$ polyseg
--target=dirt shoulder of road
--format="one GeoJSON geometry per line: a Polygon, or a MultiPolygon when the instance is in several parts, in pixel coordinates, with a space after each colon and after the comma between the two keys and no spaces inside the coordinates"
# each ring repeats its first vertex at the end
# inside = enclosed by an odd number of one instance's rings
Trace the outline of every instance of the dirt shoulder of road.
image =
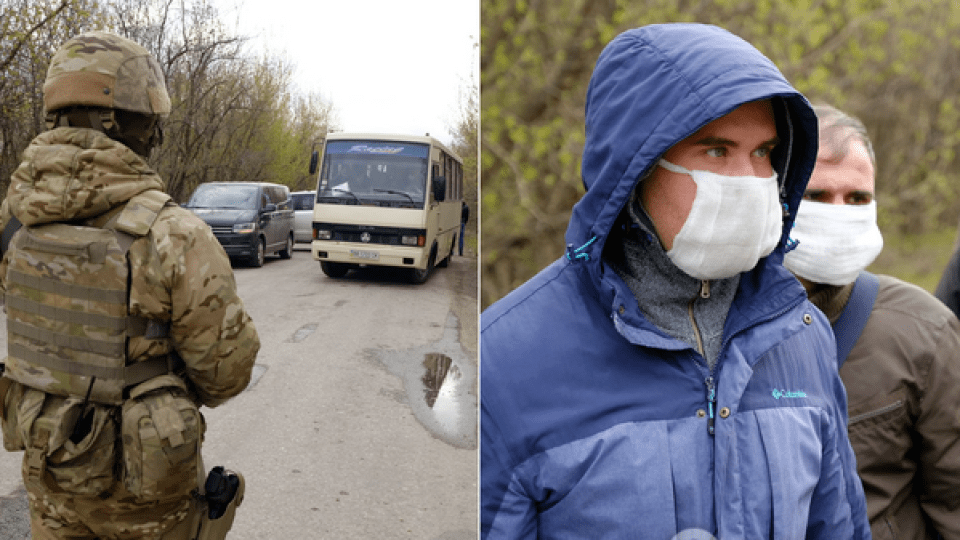
{"type": "Polygon", "coordinates": [[[456,293],[453,308],[460,324],[460,342],[465,349],[476,355],[478,348],[478,321],[479,315],[478,292],[478,262],[476,256],[464,256],[462,257],[454,257],[451,267],[456,270],[454,279],[450,280],[451,285],[456,293]]]}

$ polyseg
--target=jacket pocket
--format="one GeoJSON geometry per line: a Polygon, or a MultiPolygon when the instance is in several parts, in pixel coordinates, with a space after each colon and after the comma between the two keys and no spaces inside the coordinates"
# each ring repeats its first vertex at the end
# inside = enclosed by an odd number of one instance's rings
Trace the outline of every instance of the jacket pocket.
{"type": "Polygon", "coordinates": [[[197,487],[200,443],[202,435],[202,418],[195,403],[188,398],[185,385],[179,377],[172,375],[165,375],[146,382],[134,388],[122,408],[123,468],[123,479],[126,489],[141,501],[158,500],[181,497],[197,487]]]}

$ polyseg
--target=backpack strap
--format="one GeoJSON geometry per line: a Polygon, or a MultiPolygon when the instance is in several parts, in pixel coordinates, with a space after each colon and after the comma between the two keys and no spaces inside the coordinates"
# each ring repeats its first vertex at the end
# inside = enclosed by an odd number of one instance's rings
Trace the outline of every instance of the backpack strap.
{"type": "Polygon", "coordinates": [[[842,313],[834,325],[834,332],[836,337],[838,369],[842,366],[858,339],[872,311],[879,287],[879,282],[877,276],[867,271],[861,271],[855,283],[849,299],[842,313]]]}

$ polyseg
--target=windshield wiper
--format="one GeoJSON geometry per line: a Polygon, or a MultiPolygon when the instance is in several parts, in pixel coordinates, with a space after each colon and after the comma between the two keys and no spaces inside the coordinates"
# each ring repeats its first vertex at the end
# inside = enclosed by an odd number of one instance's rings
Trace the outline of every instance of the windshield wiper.
{"type": "Polygon", "coordinates": [[[364,204],[362,200],[355,194],[351,191],[346,189],[340,188],[332,188],[331,191],[342,193],[345,193],[353,197],[358,203],[359,204],[364,204]]]}
{"type": "Polygon", "coordinates": [[[385,189],[374,188],[373,191],[377,192],[386,193],[405,196],[409,199],[411,203],[416,204],[416,201],[408,193],[400,191],[385,189]]]}

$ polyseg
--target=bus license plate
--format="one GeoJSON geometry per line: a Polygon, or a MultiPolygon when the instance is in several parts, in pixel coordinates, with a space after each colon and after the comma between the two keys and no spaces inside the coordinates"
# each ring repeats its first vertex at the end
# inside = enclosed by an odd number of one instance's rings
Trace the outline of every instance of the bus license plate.
{"type": "Polygon", "coordinates": [[[350,253],[352,257],[361,259],[370,260],[379,260],[378,252],[370,251],[355,250],[351,250],[350,253]]]}

